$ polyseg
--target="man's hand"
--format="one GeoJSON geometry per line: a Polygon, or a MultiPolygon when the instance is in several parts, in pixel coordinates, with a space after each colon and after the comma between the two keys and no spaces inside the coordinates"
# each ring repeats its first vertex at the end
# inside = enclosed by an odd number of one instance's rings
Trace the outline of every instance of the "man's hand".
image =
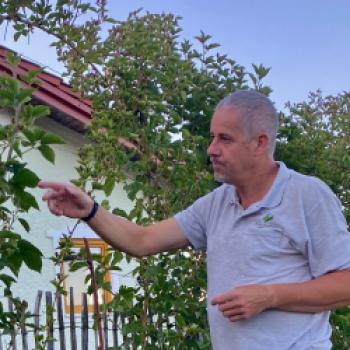
{"type": "Polygon", "coordinates": [[[224,316],[233,322],[250,318],[271,307],[274,305],[274,297],[273,288],[268,285],[259,285],[251,285],[241,286],[221,295],[217,296],[212,299],[212,305],[218,305],[218,309],[222,312],[224,316]]]}
{"type": "Polygon", "coordinates": [[[48,203],[48,207],[51,213],[58,216],[65,216],[73,218],[83,218],[89,214],[93,206],[93,200],[85,193],[80,189],[72,184],[68,183],[52,182],[40,181],[37,186],[43,189],[47,189],[46,193],[43,195],[42,199],[48,203]]]}

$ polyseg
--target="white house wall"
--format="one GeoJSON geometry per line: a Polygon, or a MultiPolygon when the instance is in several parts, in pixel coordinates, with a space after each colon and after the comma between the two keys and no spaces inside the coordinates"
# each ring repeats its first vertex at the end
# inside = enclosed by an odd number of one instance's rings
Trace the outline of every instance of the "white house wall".
{"type": "MultiPolygon", "coordinates": [[[[45,191],[38,189],[33,189],[31,192],[38,198],[38,202],[40,207],[40,211],[35,210],[31,210],[25,217],[30,224],[31,230],[29,234],[25,233],[21,226],[17,228],[19,232],[35,245],[41,249],[45,257],[41,275],[24,267],[21,271],[16,285],[13,289],[13,294],[27,300],[30,305],[34,305],[35,298],[38,290],[49,291],[53,291],[53,286],[48,282],[55,277],[56,268],[48,258],[53,255],[61,233],[67,233],[67,227],[73,227],[77,220],[61,217],[57,217],[49,213],[46,204],[41,201],[41,197],[45,191]]],[[[51,164],[35,151],[27,154],[25,159],[28,163],[29,168],[36,172],[41,179],[53,181],[67,181],[77,178],[77,173],[75,169],[78,158],[78,148],[87,141],[81,134],[65,127],[53,120],[48,118],[43,118],[38,123],[39,126],[48,131],[56,134],[63,138],[66,143],[61,145],[52,145],[56,155],[55,165],[51,164]]],[[[132,204],[128,199],[121,185],[117,185],[111,197],[111,206],[118,206],[127,211],[132,208],[132,204]]],[[[125,263],[122,265],[123,271],[116,275],[112,276],[112,282],[116,289],[120,284],[133,285],[135,281],[130,277],[122,277],[132,268],[125,263]]],[[[76,230],[74,237],[97,237],[91,229],[86,225],[82,224],[76,230]]],[[[9,118],[4,111],[0,111],[0,123],[8,123],[9,118]]]]}

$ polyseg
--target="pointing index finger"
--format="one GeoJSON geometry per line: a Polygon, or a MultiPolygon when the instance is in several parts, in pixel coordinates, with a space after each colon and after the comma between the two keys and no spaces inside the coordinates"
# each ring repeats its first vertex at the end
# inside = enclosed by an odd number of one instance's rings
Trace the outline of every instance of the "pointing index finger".
{"type": "Polygon", "coordinates": [[[39,188],[46,189],[51,189],[57,191],[63,188],[64,188],[64,184],[59,182],[43,181],[39,181],[38,186],[39,188]]]}

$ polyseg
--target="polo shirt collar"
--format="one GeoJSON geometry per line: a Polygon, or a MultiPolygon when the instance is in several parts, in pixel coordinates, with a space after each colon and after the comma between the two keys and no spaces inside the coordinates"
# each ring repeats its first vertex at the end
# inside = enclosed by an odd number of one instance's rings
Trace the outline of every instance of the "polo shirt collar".
{"type": "Polygon", "coordinates": [[[277,206],[281,203],[288,180],[291,174],[291,170],[287,168],[283,162],[276,162],[279,166],[279,170],[277,175],[271,187],[268,192],[261,201],[260,201],[255,204],[261,208],[272,208],[277,206]]]}
{"type": "MultiPolygon", "coordinates": [[[[289,178],[291,174],[291,170],[287,168],[285,164],[280,161],[275,161],[279,165],[279,169],[276,177],[271,187],[268,192],[261,201],[255,203],[252,205],[256,208],[272,208],[277,206],[281,203],[286,186],[289,178]]],[[[239,204],[239,197],[234,186],[233,195],[233,199],[230,203],[239,204]]]]}

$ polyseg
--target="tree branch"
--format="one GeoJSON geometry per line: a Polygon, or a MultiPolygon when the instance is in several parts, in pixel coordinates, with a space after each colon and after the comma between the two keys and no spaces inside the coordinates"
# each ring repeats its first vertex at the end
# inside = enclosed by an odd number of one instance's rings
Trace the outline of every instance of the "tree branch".
{"type": "MultiPolygon", "coordinates": [[[[43,31],[44,32],[57,38],[67,45],[81,57],[84,57],[86,60],[86,56],[75,46],[73,42],[64,38],[59,34],[43,26],[42,26],[38,23],[32,22],[18,15],[14,16],[6,15],[1,15],[0,13],[0,23],[6,21],[19,22],[24,24],[29,28],[36,28],[43,31]]],[[[104,75],[102,74],[94,63],[90,62],[87,59],[87,63],[91,66],[95,73],[101,77],[103,79],[105,79],[104,75]]]]}

